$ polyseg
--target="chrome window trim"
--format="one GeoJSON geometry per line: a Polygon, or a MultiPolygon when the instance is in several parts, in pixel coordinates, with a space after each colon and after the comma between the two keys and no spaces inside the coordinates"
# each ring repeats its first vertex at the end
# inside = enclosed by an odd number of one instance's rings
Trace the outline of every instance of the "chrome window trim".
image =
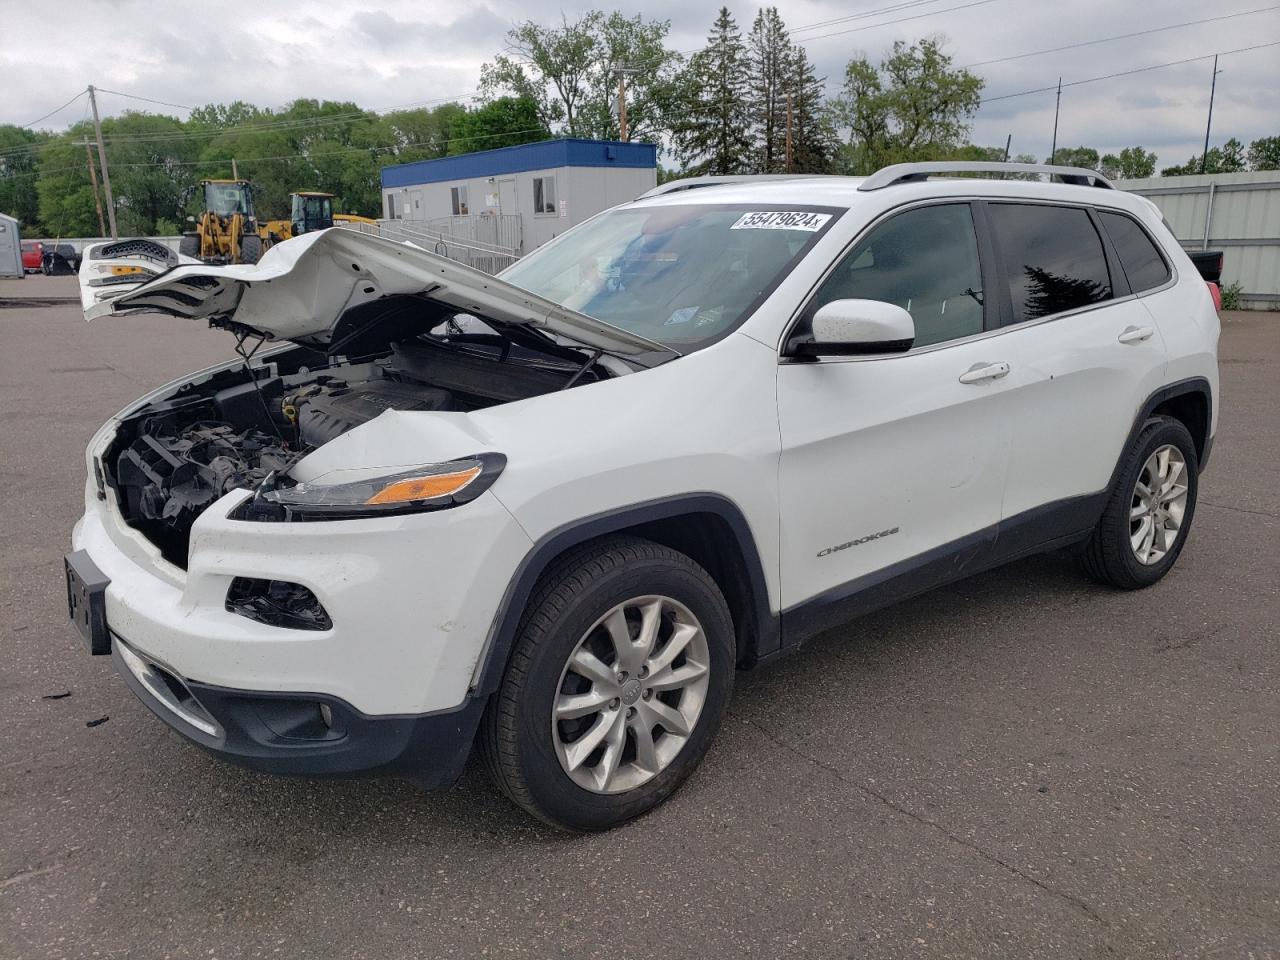
{"type": "Polygon", "coordinates": [[[901,353],[807,358],[788,357],[782,354],[793,330],[818,290],[856,244],[887,219],[911,209],[939,204],[985,202],[1060,206],[1087,211],[1091,207],[1133,216],[1130,212],[1102,204],[1092,204],[1054,199],[993,197],[967,194],[957,194],[904,203],[887,209],[855,235],[840,251],[809,290],[785,325],[783,334],[777,346],[780,364],[849,363],[889,361],[969,344],[1014,331],[1022,330],[1155,294],[1176,285],[1179,278],[1177,268],[1162,244],[1151,237],[1169,264],[1172,276],[1163,286],[1146,290],[1139,294],[1133,293],[1045,316],[993,328],[970,336],[912,348],[901,353]]]}

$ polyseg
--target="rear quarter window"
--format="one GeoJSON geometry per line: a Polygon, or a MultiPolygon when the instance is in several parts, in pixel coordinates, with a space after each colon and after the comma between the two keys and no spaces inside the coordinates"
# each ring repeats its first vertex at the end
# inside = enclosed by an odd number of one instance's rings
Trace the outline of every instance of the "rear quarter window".
{"type": "Polygon", "coordinates": [[[1050,205],[991,203],[989,212],[1011,301],[1014,323],[1041,318],[1112,299],[1112,286],[1102,242],[1087,211],[1082,208],[1050,205]]]}
{"type": "Polygon", "coordinates": [[[1133,293],[1139,293],[1163,285],[1171,276],[1171,270],[1156,244],[1142,227],[1134,220],[1126,215],[1104,211],[1098,211],[1100,219],[1115,249],[1133,293]]]}

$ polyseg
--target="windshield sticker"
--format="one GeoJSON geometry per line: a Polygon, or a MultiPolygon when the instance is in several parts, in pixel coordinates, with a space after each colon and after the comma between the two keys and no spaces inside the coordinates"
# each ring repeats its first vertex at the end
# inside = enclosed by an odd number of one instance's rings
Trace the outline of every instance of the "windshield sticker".
{"type": "Polygon", "coordinates": [[[821,229],[832,216],[829,214],[794,211],[758,211],[745,214],[731,226],[731,230],[748,229],[776,229],[815,232],[821,229]]]}
{"type": "Polygon", "coordinates": [[[675,310],[664,323],[664,325],[671,325],[687,323],[694,319],[698,312],[698,306],[693,306],[675,310]]]}

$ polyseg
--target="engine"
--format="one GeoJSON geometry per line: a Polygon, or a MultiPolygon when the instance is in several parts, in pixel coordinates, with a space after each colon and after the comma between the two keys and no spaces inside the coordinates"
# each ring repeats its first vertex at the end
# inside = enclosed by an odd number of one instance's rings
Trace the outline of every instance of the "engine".
{"type": "Polygon", "coordinates": [[[299,347],[294,358],[280,354],[268,368],[259,368],[255,382],[244,368],[216,373],[207,384],[185,386],[167,399],[150,404],[125,420],[104,460],[106,479],[118,492],[127,522],[144,533],[175,564],[185,566],[190,527],[201,513],[230,490],[256,486],[274,472],[285,472],[298,458],[387,411],[464,411],[550,392],[599,378],[597,372],[512,358],[510,352],[448,349],[424,339],[393,343],[387,355],[367,362],[335,364],[299,347]],[[305,365],[306,359],[319,360],[318,370],[305,365]]]}

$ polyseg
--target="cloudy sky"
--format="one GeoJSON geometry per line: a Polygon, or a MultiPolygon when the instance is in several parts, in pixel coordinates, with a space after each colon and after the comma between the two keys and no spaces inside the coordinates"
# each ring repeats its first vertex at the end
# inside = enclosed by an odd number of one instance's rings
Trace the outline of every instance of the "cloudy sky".
{"type": "MultiPolygon", "coordinates": [[[[473,94],[482,64],[500,50],[509,26],[528,17],[549,23],[591,7],[543,2],[407,0],[276,0],[269,2],[164,2],[160,0],[76,0],[60,5],[0,0],[4,37],[0,52],[0,122],[26,124],[53,110],[88,84],[182,105],[241,99],[271,107],[301,96],[345,100],[376,109],[473,94]]],[[[1053,4],[1023,0],[857,0],[849,3],[785,0],[778,9],[834,89],[850,56],[864,52],[877,59],[896,41],[941,33],[959,66],[1246,11],[1259,12],[1142,36],[972,67],[986,79],[987,98],[1106,75],[1280,40],[1279,0],[1235,0],[1210,4],[1197,0],[1080,0],[1053,4]]],[[[1063,89],[1059,145],[1088,144],[1104,151],[1138,143],[1158,152],[1162,165],[1183,161],[1202,147],[1212,60],[1199,61],[1063,89]]],[[[1222,57],[1211,142],[1280,134],[1280,45],[1222,57]]],[[[1049,92],[984,102],[974,125],[973,141],[995,146],[1012,133],[1014,153],[1048,154],[1055,96],[1049,92]]],[[[644,4],[620,3],[619,10],[672,21],[671,46],[682,51],[700,47],[717,6],[650,0],[644,4]]],[[[185,111],[152,106],[103,92],[99,107],[108,114],[139,107],[185,116],[185,111]]],[[[84,99],[39,125],[58,130],[84,116],[84,99]]],[[[746,33],[758,7],[733,2],[729,7],[746,33]]]]}

